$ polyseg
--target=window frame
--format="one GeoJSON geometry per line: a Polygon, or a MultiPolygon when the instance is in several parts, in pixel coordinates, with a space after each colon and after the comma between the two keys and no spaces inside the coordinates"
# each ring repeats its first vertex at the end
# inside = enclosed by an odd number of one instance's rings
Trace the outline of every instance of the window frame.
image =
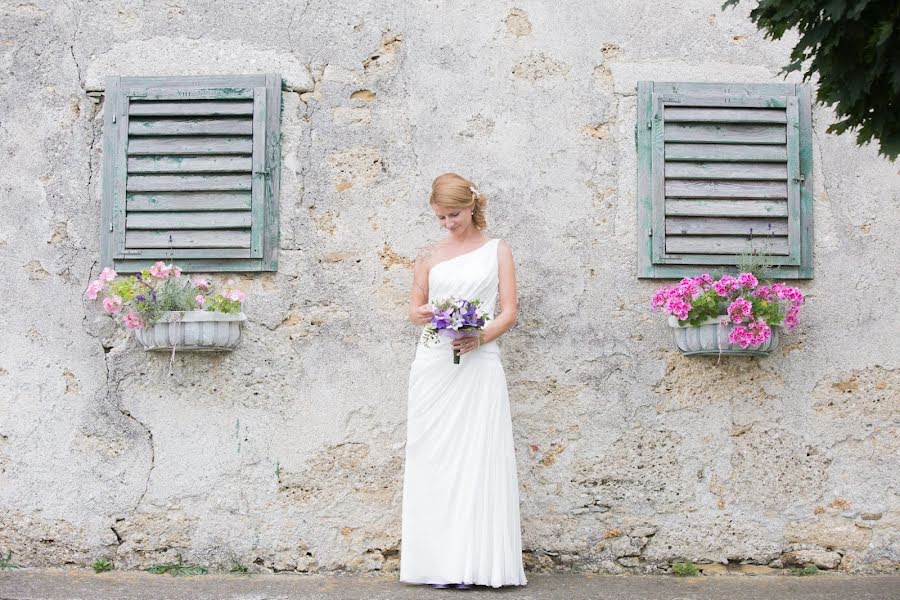
{"type": "Polygon", "coordinates": [[[812,139],[810,90],[807,84],[690,83],[641,81],[638,85],[636,130],[638,191],[638,278],[677,278],[694,275],[712,268],[725,271],[736,270],[737,254],[691,254],[683,252],[667,252],[665,247],[664,128],[663,111],[667,103],[695,106],[736,107],[785,107],[787,116],[786,133],[788,199],[788,242],[791,248],[787,256],[765,256],[762,260],[775,266],[769,271],[773,277],[789,279],[807,279],[813,276],[812,249],[812,139]]]}
{"type": "Polygon", "coordinates": [[[252,75],[131,77],[107,76],[104,94],[104,120],[101,216],[101,264],[123,272],[136,272],[148,267],[157,261],[174,262],[187,271],[219,272],[223,271],[246,272],[277,271],[279,238],[278,202],[280,183],[281,76],[277,74],[252,75]],[[250,246],[248,250],[228,248],[151,248],[127,249],[125,242],[126,229],[129,126],[129,105],[133,97],[143,100],[170,100],[181,99],[214,100],[252,99],[254,104],[252,116],[252,146],[250,184],[250,246]]]}

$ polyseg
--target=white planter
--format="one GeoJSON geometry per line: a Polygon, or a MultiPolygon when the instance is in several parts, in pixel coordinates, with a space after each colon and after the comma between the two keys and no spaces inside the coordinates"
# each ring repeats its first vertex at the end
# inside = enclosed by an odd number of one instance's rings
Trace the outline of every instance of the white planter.
{"type": "Polygon", "coordinates": [[[145,349],[149,351],[192,350],[195,351],[232,351],[240,341],[242,324],[247,318],[244,313],[225,314],[224,312],[199,311],[168,311],[154,324],[145,328],[135,330],[136,336],[145,349]]]}
{"type": "Polygon", "coordinates": [[[724,324],[717,318],[708,319],[697,326],[682,325],[674,316],[670,316],[668,322],[673,331],[676,345],[681,352],[686,355],[727,355],[766,356],[778,347],[780,342],[780,327],[772,327],[772,334],[769,340],[763,343],[743,348],[729,341],[729,335],[735,325],[729,322],[724,324]]]}

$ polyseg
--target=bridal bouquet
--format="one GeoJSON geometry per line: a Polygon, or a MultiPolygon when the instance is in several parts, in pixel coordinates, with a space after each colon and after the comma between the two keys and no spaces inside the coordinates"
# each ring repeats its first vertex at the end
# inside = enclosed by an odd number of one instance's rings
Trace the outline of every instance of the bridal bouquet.
{"type": "MultiPolygon", "coordinates": [[[[450,298],[444,300],[431,302],[434,313],[430,323],[425,328],[425,342],[436,341],[440,335],[455,339],[468,336],[477,336],[484,327],[490,317],[481,310],[481,301],[477,299],[469,300],[458,298],[450,298]]],[[[460,357],[458,351],[454,348],[453,355],[454,364],[460,364],[460,357]]]]}

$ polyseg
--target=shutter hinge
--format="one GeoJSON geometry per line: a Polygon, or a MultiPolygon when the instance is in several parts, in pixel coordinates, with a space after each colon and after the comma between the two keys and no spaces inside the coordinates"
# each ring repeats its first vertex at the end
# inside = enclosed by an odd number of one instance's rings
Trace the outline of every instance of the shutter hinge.
{"type": "Polygon", "coordinates": [[[129,256],[137,255],[141,254],[141,250],[126,250],[122,251],[123,256],[124,255],[129,256]]]}
{"type": "Polygon", "coordinates": [[[112,122],[115,123],[116,123],[117,119],[115,112],[114,112],[112,116],[112,122]]]}
{"type": "Polygon", "coordinates": [[[651,229],[648,229],[647,232],[648,237],[652,237],[653,233],[652,227],[651,229]]]}
{"type": "Polygon", "coordinates": [[[109,224],[109,231],[112,232],[113,232],[114,228],[113,224],[111,221],[109,224]]]}
{"type": "Polygon", "coordinates": [[[798,182],[805,182],[805,176],[802,174],[801,174],[797,177],[793,178],[793,181],[798,182]]]}
{"type": "Polygon", "coordinates": [[[262,169],[253,171],[254,176],[255,175],[260,174],[265,176],[269,176],[270,172],[268,168],[266,169],[262,169]]]}

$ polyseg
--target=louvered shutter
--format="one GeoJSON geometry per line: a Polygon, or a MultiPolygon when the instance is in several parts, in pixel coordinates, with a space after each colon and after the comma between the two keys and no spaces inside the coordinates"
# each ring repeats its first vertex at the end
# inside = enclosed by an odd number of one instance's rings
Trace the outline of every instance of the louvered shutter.
{"type": "Polygon", "coordinates": [[[103,200],[103,264],[128,273],[146,268],[158,260],[175,263],[190,271],[268,271],[277,269],[278,227],[279,134],[281,99],[281,78],[277,75],[178,77],[108,77],[105,105],[103,200]]]}
{"type": "Polygon", "coordinates": [[[773,276],[785,278],[808,278],[812,276],[811,137],[809,91],[806,85],[782,84],[704,84],[640,82],[638,89],[638,145],[640,249],[640,277],[681,277],[719,268],[733,268],[743,253],[766,254],[765,260],[774,265],[773,276]]]}

